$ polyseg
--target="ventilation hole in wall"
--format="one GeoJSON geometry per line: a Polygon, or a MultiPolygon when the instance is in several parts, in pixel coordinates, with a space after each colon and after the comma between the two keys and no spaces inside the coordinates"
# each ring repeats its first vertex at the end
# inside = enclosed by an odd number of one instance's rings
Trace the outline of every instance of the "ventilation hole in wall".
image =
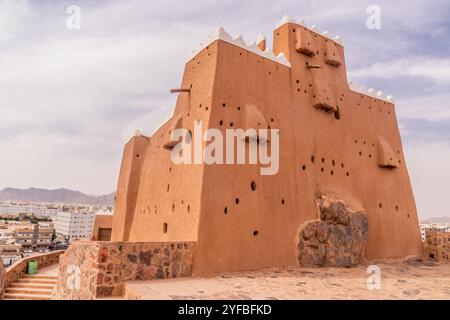
{"type": "Polygon", "coordinates": [[[140,155],[138,154],[136,154],[136,156],[138,159],[140,155]]]}
{"type": "Polygon", "coordinates": [[[369,154],[369,158],[372,158],[372,156],[373,155],[369,154]]]}
{"type": "Polygon", "coordinates": [[[314,163],[315,157],[313,156],[311,156],[311,162],[314,163]]]}
{"type": "Polygon", "coordinates": [[[302,167],[302,170],[306,171],[304,170],[306,170],[306,166],[304,164],[302,167]]]}
{"type": "Polygon", "coordinates": [[[332,169],[330,173],[332,175],[334,175],[334,171],[332,169]]]}
{"type": "Polygon", "coordinates": [[[267,73],[270,75],[271,75],[271,72],[267,73]]]}
{"type": "Polygon", "coordinates": [[[401,164],[402,163],[401,160],[398,160],[398,163],[401,164]]]}
{"type": "Polygon", "coordinates": [[[254,230],[256,231],[253,231],[253,236],[255,236],[255,237],[259,235],[259,231],[258,230],[254,230]]]}
{"type": "Polygon", "coordinates": [[[362,152],[360,151],[359,150],[359,155],[362,156],[362,152]]]}
{"type": "Polygon", "coordinates": [[[346,172],[346,176],[349,176],[351,174],[348,172],[346,172]]]}
{"type": "Polygon", "coordinates": [[[184,200],[181,200],[181,204],[184,204],[184,200]]]}
{"type": "Polygon", "coordinates": [[[202,108],[202,104],[199,104],[199,108],[202,108]]]}
{"type": "Polygon", "coordinates": [[[355,144],[357,144],[357,142],[359,141],[355,140],[355,144]]]}
{"type": "Polygon", "coordinates": [[[366,141],[364,139],[363,144],[366,144],[366,141]]]}
{"type": "Polygon", "coordinates": [[[235,202],[237,206],[240,202],[239,198],[236,198],[235,201],[235,202]]]}
{"type": "Polygon", "coordinates": [[[173,204],[172,207],[172,212],[174,212],[175,208],[175,204],[173,204]]]}
{"type": "Polygon", "coordinates": [[[397,150],[397,154],[400,154],[400,152],[401,151],[397,150]]]}
{"type": "Polygon", "coordinates": [[[301,91],[300,88],[297,88],[297,91],[300,92],[301,91]]]}
{"type": "Polygon", "coordinates": [[[308,91],[304,90],[304,93],[307,94],[307,92],[308,91]]]}
{"type": "Polygon", "coordinates": [[[332,166],[335,166],[335,160],[332,160],[332,166]]]}
{"type": "Polygon", "coordinates": [[[283,199],[281,199],[281,204],[284,205],[285,204],[285,200],[283,199]]]}
{"type": "Polygon", "coordinates": [[[271,118],[271,122],[274,122],[274,118],[271,118]]]}
{"type": "Polygon", "coordinates": [[[207,107],[205,108],[206,112],[209,108],[207,107]]]}
{"type": "Polygon", "coordinates": [[[340,113],[339,107],[337,107],[336,111],[334,113],[335,119],[339,120],[341,118],[340,113]]]}
{"type": "Polygon", "coordinates": [[[242,56],[242,55],[241,51],[239,54],[242,56]]]}
{"type": "Polygon", "coordinates": [[[322,172],[324,172],[324,168],[322,166],[321,171],[322,172]]]}
{"type": "Polygon", "coordinates": [[[239,111],[242,109],[238,106],[237,109],[239,111]]]}
{"type": "Polygon", "coordinates": [[[252,191],[256,191],[256,183],[257,182],[253,181],[251,183],[251,189],[252,191]]]}
{"type": "Polygon", "coordinates": [[[189,214],[190,210],[190,205],[188,205],[187,207],[187,211],[189,214]]]}
{"type": "Polygon", "coordinates": [[[375,143],[372,143],[372,147],[375,147],[375,143]]]}
{"type": "Polygon", "coordinates": [[[169,224],[165,223],[163,225],[163,233],[167,233],[168,231],[168,225],[169,224]]]}
{"type": "Polygon", "coordinates": [[[323,158],[321,158],[321,162],[324,163],[325,161],[325,159],[323,158]]]}
{"type": "Polygon", "coordinates": [[[407,217],[410,218],[410,214],[408,214],[407,217]]]}
{"type": "Polygon", "coordinates": [[[170,188],[170,184],[168,184],[167,187],[167,192],[169,192],[170,188]]]}
{"type": "Polygon", "coordinates": [[[379,203],[379,208],[382,208],[382,203],[379,203]]]}
{"type": "Polygon", "coordinates": [[[313,84],[309,83],[309,87],[312,87],[312,85],[313,84]]]}
{"type": "Polygon", "coordinates": [[[222,103],[222,107],[226,107],[226,103],[222,103]]]}
{"type": "Polygon", "coordinates": [[[299,80],[296,80],[297,85],[299,82],[299,80]]]}
{"type": "Polygon", "coordinates": [[[224,214],[228,214],[228,209],[226,206],[224,209],[224,214]]]}
{"type": "Polygon", "coordinates": [[[234,123],[232,122],[230,122],[230,127],[233,127],[234,123]]]}
{"type": "Polygon", "coordinates": [[[344,163],[341,163],[341,168],[344,168],[344,163]]]}
{"type": "Polygon", "coordinates": [[[396,212],[397,211],[399,211],[399,208],[397,204],[395,207],[396,212]]]}
{"type": "Polygon", "coordinates": [[[219,123],[220,126],[224,125],[223,124],[223,120],[220,120],[219,123]]]}

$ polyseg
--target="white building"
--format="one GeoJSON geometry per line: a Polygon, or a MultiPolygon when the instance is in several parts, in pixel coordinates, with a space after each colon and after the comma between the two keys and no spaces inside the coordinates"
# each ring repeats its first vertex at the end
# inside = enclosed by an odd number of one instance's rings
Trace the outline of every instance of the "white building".
{"type": "Polygon", "coordinates": [[[91,236],[95,215],[95,213],[91,210],[85,210],[81,211],[74,211],[60,212],[57,214],[55,226],[56,233],[57,239],[70,243],[75,240],[89,240],[91,236]]]}
{"type": "Polygon", "coordinates": [[[43,218],[50,219],[54,220],[57,214],[60,210],[58,207],[50,205],[45,204],[29,203],[15,203],[12,202],[8,203],[0,203],[0,214],[5,214],[14,215],[25,214],[29,216],[33,215],[38,218],[43,219],[43,218]]]}
{"type": "Polygon", "coordinates": [[[441,232],[450,232],[450,226],[443,224],[423,223],[422,224],[421,222],[420,227],[421,238],[423,242],[426,240],[426,230],[431,230],[441,232]]]}

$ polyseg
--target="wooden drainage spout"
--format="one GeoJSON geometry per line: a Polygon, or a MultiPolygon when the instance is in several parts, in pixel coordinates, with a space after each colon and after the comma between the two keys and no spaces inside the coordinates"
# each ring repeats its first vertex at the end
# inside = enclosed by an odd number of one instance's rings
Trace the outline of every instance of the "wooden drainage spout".
{"type": "Polygon", "coordinates": [[[321,67],[321,65],[315,65],[307,63],[306,64],[307,68],[310,69],[320,69],[321,67]]]}
{"type": "Polygon", "coordinates": [[[190,89],[180,88],[176,88],[178,89],[170,89],[170,93],[181,93],[185,92],[190,93],[190,89]]]}

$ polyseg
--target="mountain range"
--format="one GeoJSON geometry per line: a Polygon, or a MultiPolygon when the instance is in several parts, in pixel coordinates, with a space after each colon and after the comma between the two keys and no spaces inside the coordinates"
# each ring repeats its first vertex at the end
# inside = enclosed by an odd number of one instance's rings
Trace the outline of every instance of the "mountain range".
{"type": "Polygon", "coordinates": [[[431,223],[446,224],[450,224],[450,217],[446,216],[441,216],[443,217],[435,217],[426,219],[421,222],[427,223],[431,223]]]}
{"type": "Polygon", "coordinates": [[[47,203],[81,204],[86,205],[102,205],[113,206],[115,193],[97,196],[85,194],[81,192],[63,188],[52,190],[36,188],[21,189],[15,188],[6,188],[0,191],[0,201],[5,201],[9,200],[14,201],[47,203]]]}

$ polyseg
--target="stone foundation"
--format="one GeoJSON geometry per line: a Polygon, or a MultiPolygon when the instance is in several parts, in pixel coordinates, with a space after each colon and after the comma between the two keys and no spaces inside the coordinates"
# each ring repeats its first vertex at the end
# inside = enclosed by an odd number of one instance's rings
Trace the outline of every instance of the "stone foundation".
{"type": "Polygon", "coordinates": [[[0,300],[2,299],[4,292],[6,281],[6,271],[3,264],[3,262],[0,258],[0,300]]]}
{"type": "Polygon", "coordinates": [[[302,225],[299,233],[298,254],[299,262],[301,266],[310,267],[335,266],[340,267],[348,267],[356,265],[360,262],[363,254],[368,230],[368,222],[367,215],[363,212],[354,212],[348,208],[344,201],[339,199],[333,195],[321,195],[317,202],[320,214],[320,220],[311,220],[302,225]]]}
{"type": "Polygon", "coordinates": [[[192,272],[192,264],[195,247],[195,242],[159,243],[105,242],[81,241],[73,243],[61,258],[57,289],[54,297],[55,299],[86,300],[111,296],[118,296],[123,294],[123,282],[131,280],[149,280],[191,276],[192,272]]]}

